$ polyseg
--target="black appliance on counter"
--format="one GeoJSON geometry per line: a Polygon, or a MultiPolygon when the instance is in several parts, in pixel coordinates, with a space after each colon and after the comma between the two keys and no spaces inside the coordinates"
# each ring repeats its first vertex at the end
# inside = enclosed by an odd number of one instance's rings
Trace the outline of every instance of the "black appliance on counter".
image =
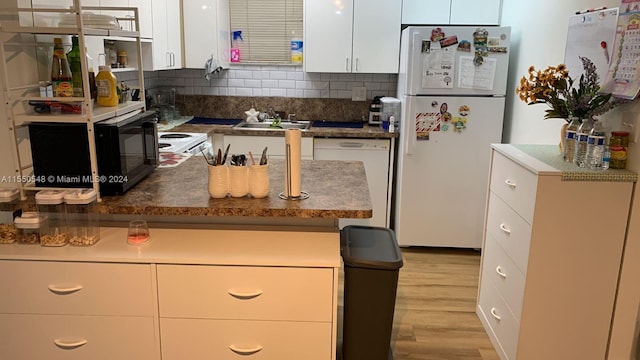
{"type": "Polygon", "coordinates": [[[369,110],[369,117],[368,124],[371,125],[379,125],[382,123],[381,116],[381,100],[382,96],[375,96],[370,105],[369,110]]]}
{"type": "MultiPolygon", "coordinates": [[[[94,124],[95,141],[100,190],[103,195],[122,195],[158,167],[159,159],[157,128],[158,117],[154,111],[141,112],[135,111],[130,113],[99,122],[94,124]]],[[[92,188],[92,182],[87,129],[86,124],[54,123],[30,123],[29,130],[34,172],[37,187],[92,188]]]]}

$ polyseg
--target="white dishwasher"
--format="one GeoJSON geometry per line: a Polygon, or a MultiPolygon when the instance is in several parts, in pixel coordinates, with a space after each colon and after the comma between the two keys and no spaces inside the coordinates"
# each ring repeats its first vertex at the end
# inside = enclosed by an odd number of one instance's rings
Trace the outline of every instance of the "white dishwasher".
{"type": "Polygon", "coordinates": [[[391,145],[390,139],[367,139],[345,138],[314,138],[314,160],[358,160],[363,162],[368,183],[363,185],[368,185],[372,203],[373,215],[371,219],[340,219],[340,228],[350,224],[372,226],[389,227],[389,209],[388,204],[390,184],[389,184],[391,145]]]}

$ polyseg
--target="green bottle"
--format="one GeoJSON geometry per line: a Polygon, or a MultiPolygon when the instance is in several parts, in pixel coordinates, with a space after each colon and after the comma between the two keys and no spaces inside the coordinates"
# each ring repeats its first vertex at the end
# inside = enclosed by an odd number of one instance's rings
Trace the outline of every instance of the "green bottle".
{"type": "Polygon", "coordinates": [[[67,57],[69,62],[72,76],[73,97],[83,97],[83,84],[82,77],[81,60],[81,56],[79,48],[79,40],[77,36],[72,36],[72,49],[67,53],[67,57]]]}

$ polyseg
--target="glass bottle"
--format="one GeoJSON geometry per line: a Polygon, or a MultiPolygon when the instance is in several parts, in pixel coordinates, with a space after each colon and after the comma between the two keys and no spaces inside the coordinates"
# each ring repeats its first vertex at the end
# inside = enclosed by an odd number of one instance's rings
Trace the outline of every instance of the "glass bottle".
{"type": "Polygon", "coordinates": [[[73,97],[82,97],[83,95],[82,66],[81,68],[81,54],[79,48],[79,41],[78,36],[72,36],[72,48],[67,54],[68,61],[69,63],[72,76],[73,97]]]}
{"type": "Polygon", "coordinates": [[[575,152],[576,134],[578,129],[580,125],[579,117],[570,117],[570,120],[567,126],[565,136],[563,140],[563,151],[564,149],[563,157],[565,161],[569,162],[573,162],[575,152]]]}
{"type": "Polygon", "coordinates": [[[51,79],[53,86],[54,97],[73,97],[73,92],[72,75],[69,63],[65,53],[61,38],[54,38],[54,49],[52,63],[51,79]]]}
{"type": "Polygon", "coordinates": [[[590,132],[593,127],[593,119],[589,117],[582,120],[582,123],[579,127],[576,134],[576,142],[574,158],[574,164],[580,167],[589,167],[586,160],[587,154],[587,147],[588,137],[590,132]]]}

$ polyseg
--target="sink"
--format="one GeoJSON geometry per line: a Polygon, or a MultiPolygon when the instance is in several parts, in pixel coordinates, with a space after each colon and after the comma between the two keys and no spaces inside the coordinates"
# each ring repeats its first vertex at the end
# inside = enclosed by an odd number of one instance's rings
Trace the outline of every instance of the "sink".
{"type": "Polygon", "coordinates": [[[293,129],[308,130],[311,124],[309,121],[299,121],[294,123],[282,121],[279,125],[273,125],[273,122],[269,121],[260,122],[256,123],[249,123],[243,120],[242,122],[232,127],[238,129],[270,130],[274,130],[275,131],[289,129],[293,129]]]}

